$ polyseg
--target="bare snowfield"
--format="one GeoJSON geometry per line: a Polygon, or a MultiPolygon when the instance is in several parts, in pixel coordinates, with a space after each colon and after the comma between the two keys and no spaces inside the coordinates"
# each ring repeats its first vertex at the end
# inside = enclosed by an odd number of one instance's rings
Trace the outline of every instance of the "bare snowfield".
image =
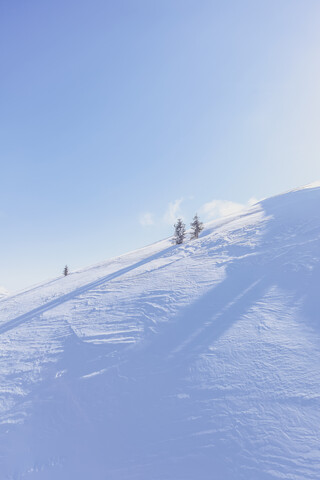
{"type": "Polygon", "coordinates": [[[242,213],[207,224],[200,238],[175,247],[169,239],[10,296],[0,299],[0,479],[123,480],[256,480],[279,479],[301,480],[320,479],[320,186],[310,186],[264,200],[242,213]]]}

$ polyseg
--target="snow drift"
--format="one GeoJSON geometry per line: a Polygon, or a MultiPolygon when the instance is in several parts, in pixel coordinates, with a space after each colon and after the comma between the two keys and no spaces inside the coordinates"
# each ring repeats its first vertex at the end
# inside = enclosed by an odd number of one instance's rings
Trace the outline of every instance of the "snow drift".
{"type": "Polygon", "coordinates": [[[319,306],[320,264],[320,187],[309,187],[264,200],[245,212],[208,224],[199,239],[175,247],[167,240],[0,300],[0,389],[0,477],[7,479],[76,479],[203,480],[318,479],[320,470],[320,345],[319,306]]]}

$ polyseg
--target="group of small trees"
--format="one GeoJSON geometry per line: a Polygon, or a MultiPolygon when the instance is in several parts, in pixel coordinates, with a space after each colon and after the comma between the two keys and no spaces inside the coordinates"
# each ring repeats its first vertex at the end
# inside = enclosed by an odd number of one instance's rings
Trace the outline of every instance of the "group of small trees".
{"type": "MultiPolygon", "coordinates": [[[[175,244],[182,244],[186,236],[186,227],[181,218],[179,218],[174,226],[175,230],[174,235],[174,240],[175,244]]],[[[196,239],[200,236],[199,235],[203,229],[203,224],[200,220],[197,214],[196,214],[193,219],[193,220],[190,225],[191,227],[191,241],[192,239],[196,239]]]]}
{"type": "MultiPolygon", "coordinates": [[[[183,222],[181,218],[179,218],[174,226],[175,230],[174,235],[174,240],[175,244],[182,244],[186,236],[186,226],[183,222]]],[[[197,239],[204,227],[197,214],[196,214],[193,219],[190,225],[191,227],[191,239],[197,239]]],[[[66,276],[69,274],[69,269],[67,265],[63,268],[63,275],[66,276]]]]}

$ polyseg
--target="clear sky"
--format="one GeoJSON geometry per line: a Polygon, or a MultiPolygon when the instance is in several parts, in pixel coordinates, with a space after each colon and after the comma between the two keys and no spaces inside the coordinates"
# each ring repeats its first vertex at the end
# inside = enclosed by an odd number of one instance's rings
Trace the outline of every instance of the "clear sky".
{"type": "Polygon", "coordinates": [[[246,204],[251,197],[260,198],[320,179],[320,27],[320,2],[316,0],[223,0],[56,0],[51,2],[40,0],[16,1],[2,0],[0,5],[0,285],[12,291],[60,274],[65,264],[74,269],[92,264],[169,236],[175,217],[182,216],[188,223],[197,210],[204,221],[229,211],[235,204],[246,204]]]}

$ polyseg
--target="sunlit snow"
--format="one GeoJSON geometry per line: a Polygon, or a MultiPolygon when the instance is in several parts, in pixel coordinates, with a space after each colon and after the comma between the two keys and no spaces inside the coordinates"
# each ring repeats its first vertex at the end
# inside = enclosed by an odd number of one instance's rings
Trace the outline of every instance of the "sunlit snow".
{"type": "Polygon", "coordinates": [[[320,465],[320,323],[320,186],[313,185],[259,202],[248,210],[208,224],[199,239],[175,247],[169,239],[0,300],[0,423],[0,477],[5,479],[184,480],[220,480],[319,479],[320,465]]]}

